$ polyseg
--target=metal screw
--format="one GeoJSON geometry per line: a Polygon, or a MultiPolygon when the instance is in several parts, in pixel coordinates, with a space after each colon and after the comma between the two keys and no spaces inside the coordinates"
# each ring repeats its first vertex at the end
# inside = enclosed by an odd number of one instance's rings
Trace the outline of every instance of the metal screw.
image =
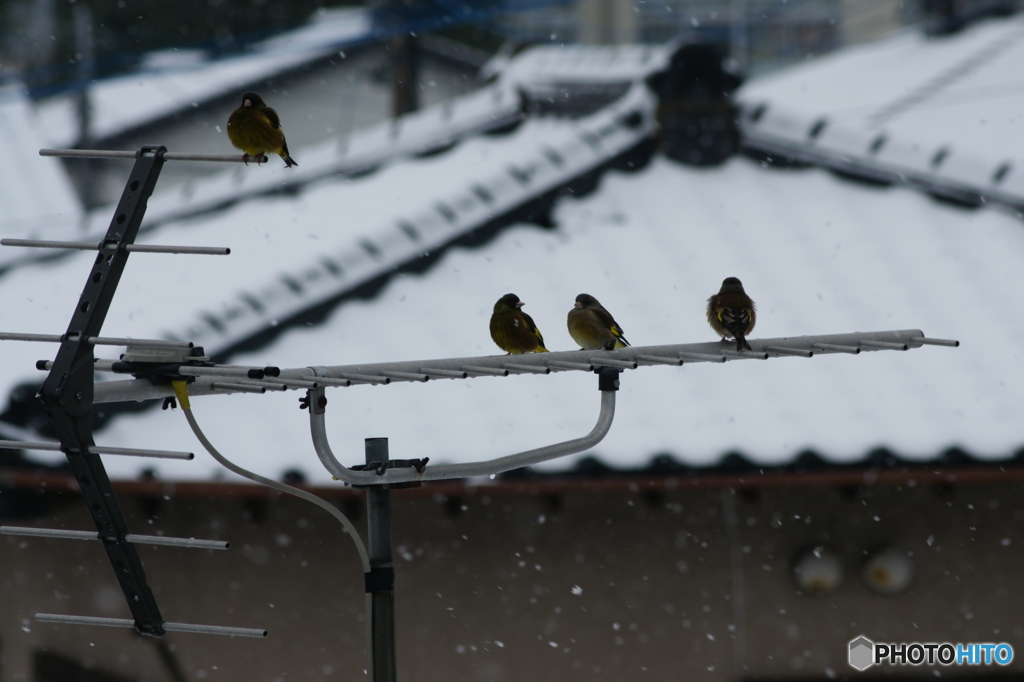
{"type": "Polygon", "coordinates": [[[83,394],[81,391],[77,391],[79,392],[76,392],[75,396],[77,400],[82,400],[83,398],[83,394]]]}

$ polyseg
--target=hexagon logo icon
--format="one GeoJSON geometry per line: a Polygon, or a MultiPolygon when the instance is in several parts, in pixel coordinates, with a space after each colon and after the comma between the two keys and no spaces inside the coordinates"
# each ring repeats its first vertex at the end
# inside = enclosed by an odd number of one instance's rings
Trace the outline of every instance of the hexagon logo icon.
{"type": "Polygon", "coordinates": [[[870,640],[863,636],[860,636],[849,642],[848,662],[850,666],[860,671],[862,671],[873,665],[874,643],[870,640]]]}

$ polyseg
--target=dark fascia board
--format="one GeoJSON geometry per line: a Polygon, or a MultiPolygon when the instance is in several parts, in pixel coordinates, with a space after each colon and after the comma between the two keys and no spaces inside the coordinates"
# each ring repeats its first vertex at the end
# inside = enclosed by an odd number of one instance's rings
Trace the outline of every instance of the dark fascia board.
{"type": "MultiPolygon", "coordinates": [[[[692,471],[676,475],[619,474],[596,477],[568,477],[558,474],[547,474],[533,478],[502,478],[482,484],[466,480],[427,483],[420,487],[394,491],[398,496],[419,497],[545,496],[565,494],[654,493],[725,489],[760,490],[783,488],[863,488],[877,486],[899,486],[973,484],[1016,484],[1024,482],[1024,464],[1017,457],[1014,461],[980,462],[973,466],[909,465],[884,469],[861,465],[838,467],[812,471],[799,471],[786,467],[764,468],[748,472],[692,471]]],[[[280,493],[258,485],[212,481],[192,482],[153,480],[115,480],[112,484],[116,494],[138,497],[236,498],[241,500],[279,497],[280,493]]],[[[0,471],[1,489],[33,489],[59,494],[79,494],[77,482],[70,474],[17,470],[0,471]]],[[[342,499],[363,496],[362,490],[337,486],[299,486],[326,499],[342,499]]]]}

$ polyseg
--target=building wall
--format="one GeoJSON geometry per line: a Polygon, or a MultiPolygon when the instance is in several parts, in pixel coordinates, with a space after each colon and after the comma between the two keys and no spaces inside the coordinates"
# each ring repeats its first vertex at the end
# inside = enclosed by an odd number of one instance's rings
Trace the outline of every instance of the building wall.
{"type": "MultiPolygon", "coordinates": [[[[522,488],[425,488],[394,493],[398,679],[430,681],[587,680],[705,680],[831,678],[854,673],[846,664],[846,644],[861,633],[876,641],[1022,641],[1024,590],[1017,579],[1024,555],[1019,531],[1024,520],[1019,482],[743,489],[696,487],[682,479],[633,486],[614,482],[522,488]],[[908,592],[886,597],[871,592],[857,576],[866,553],[883,544],[908,550],[916,571],[908,592]],[[836,591],[821,598],[798,594],[792,575],[793,558],[817,544],[840,555],[847,575],[836,591]]],[[[190,680],[356,680],[365,668],[362,577],[354,546],[325,513],[291,497],[206,497],[177,493],[169,486],[161,496],[121,498],[132,531],[231,540],[229,551],[138,547],[164,618],[170,621],[267,628],[266,640],[170,633],[161,640],[145,639],[129,630],[35,623],[35,612],[129,617],[99,543],[0,536],[0,681],[33,680],[33,654],[43,651],[77,660],[88,668],[133,680],[172,681],[157,644],[163,642],[190,680]]],[[[47,527],[87,529],[91,524],[77,495],[56,495],[49,515],[34,522],[47,527]]],[[[362,521],[361,500],[348,493],[338,503],[362,521]]],[[[948,668],[943,678],[973,672],[948,668]]]]}
{"type": "Polygon", "coordinates": [[[904,3],[899,0],[841,0],[842,21],[840,26],[842,44],[855,44],[879,38],[891,33],[906,24],[908,11],[904,7],[904,3]]]}
{"type": "Polygon", "coordinates": [[[577,39],[580,43],[611,45],[635,43],[638,38],[638,10],[634,10],[634,0],[580,0],[577,5],[578,19],[577,39]]]}
{"type": "Polygon", "coordinates": [[[714,45],[734,60],[736,67],[749,76],[770,72],[851,45],[876,39],[909,26],[918,20],[917,4],[891,0],[739,0],[665,0],[654,3],[631,0],[577,0],[573,14],[563,6],[553,6],[504,16],[493,28],[510,39],[522,42],[582,43],[611,45],[631,42],[660,43],[673,40],[714,45]]]}

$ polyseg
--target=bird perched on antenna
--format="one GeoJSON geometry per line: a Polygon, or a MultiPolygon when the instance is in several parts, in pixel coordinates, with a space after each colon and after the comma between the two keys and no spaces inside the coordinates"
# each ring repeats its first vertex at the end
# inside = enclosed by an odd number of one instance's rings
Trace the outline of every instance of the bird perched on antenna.
{"type": "Polygon", "coordinates": [[[532,318],[521,310],[524,304],[515,294],[509,293],[500,298],[495,304],[490,321],[490,334],[495,343],[503,350],[510,354],[521,354],[535,352],[549,352],[544,346],[544,341],[532,318]]]}
{"type": "Polygon", "coordinates": [[[233,145],[244,152],[243,159],[247,166],[250,157],[259,164],[267,161],[265,153],[277,153],[285,162],[287,167],[298,165],[290,155],[277,112],[273,109],[268,107],[257,93],[249,91],[242,96],[242,104],[230,115],[227,125],[228,137],[233,145]]]}
{"type": "Polygon", "coordinates": [[[607,310],[594,297],[587,294],[581,294],[575,298],[574,308],[569,311],[567,319],[568,330],[573,339],[581,346],[581,350],[598,350],[602,349],[611,350],[629,346],[621,329],[607,310]]]}
{"type": "Polygon", "coordinates": [[[730,276],[723,281],[720,291],[708,299],[707,312],[707,319],[713,330],[723,337],[723,341],[730,337],[735,338],[737,345],[737,351],[752,350],[745,337],[753,330],[756,320],[755,304],[745,292],[741,280],[730,276]]]}

